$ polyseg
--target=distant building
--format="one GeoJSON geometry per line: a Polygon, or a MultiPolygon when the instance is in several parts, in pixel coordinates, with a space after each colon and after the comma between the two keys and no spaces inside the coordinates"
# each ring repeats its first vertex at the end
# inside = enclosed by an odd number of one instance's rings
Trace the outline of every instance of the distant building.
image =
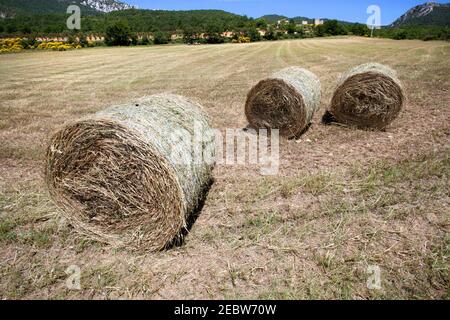
{"type": "Polygon", "coordinates": [[[221,35],[222,37],[231,38],[235,35],[235,33],[230,31],[226,31],[225,33],[224,31],[221,35]]]}
{"type": "Polygon", "coordinates": [[[289,20],[285,19],[280,19],[282,20],[278,20],[277,25],[277,27],[279,27],[284,24],[288,24],[289,22],[289,20]]]}
{"type": "Polygon", "coordinates": [[[302,25],[308,25],[308,21],[302,21],[302,25]]]}
{"type": "Polygon", "coordinates": [[[323,25],[324,23],[324,21],[320,19],[315,19],[314,25],[315,24],[316,26],[320,25],[323,25]]]}
{"type": "Polygon", "coordinates": [[[183,37],[183,35],[179,34],[175,33],[177,34],[172,34],[171,36],[171,40],[175,40],[182,39],[183,37]]]}

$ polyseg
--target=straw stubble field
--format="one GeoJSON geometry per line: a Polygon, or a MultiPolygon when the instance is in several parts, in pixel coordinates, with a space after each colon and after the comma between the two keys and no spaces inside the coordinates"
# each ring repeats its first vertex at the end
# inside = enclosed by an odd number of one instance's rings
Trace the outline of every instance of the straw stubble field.
{"type": "Polygon", "coordinates": [[[353,38],[331,38],[236,45],[103,48],[64,52],[35,52],[0,56],[0,298],[145,298],[150,299],[187,298],[260,298],[264,299],[333,298],[446,298],[449,293],[448,255],[449,243],[450,92],[450,44],[441,42],[400,41],[353,38]],[[169,92],[193,98],[204,106],[214,127],[220,129],[246,127],[244,105],[248,90],[261,79],[284,67],[299,65],[317,74],[322,83],[323,94],[320,108],[309,131],[299,141],[281,141],[281,162],[279,176],[262,177],[257,166],[217,166],[214,172],[215,181],[202,211],[184,245],[164,252],[139,255],[110,248],[79,236],[57,212],[44,186],[43,172],[45,145],[50,133],[67,120],[74,120],[109,106],[154,93],[169,92]],[[408,97],[407,107],[385,132],[369,132],[319,124],[321,117],[329,104],[337,77],[349,68],[370,61],[386,64],[397,70],[408,97]],[[81,290],[67,290],[65,270],[73,264],[81,268],[81,290]],[[367,285],[371,265],[381,269],[381,288],[370,290],[367,285]]]}

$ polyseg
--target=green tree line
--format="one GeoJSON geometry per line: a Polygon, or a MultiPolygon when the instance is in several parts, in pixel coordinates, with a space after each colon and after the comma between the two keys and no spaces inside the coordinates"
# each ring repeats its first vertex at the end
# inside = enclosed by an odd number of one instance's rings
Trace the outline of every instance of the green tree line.
{"type": "MultiPolygon", "coordinates": [[[[292,38],[319,37],[342,35],[370,36],[371,32],[365,24],[348,24],[339,22],[335,20],[328,20],[322,25],[313,27],[298,25],[298,21],[292,20],[282,26],[276,26],[263,19],[254,19],[218,10],[168,11],[130,9],[103,14],[84,15],[81,22],[82,30],[74,33],[68,30],[66,26],[67,14],[53,13],[26,15],[18,15],[13,18],[0,19],[0,36],[26,35],[30,37],[54,34],[72,35],[77,34],[106,34],[107,44],[116,45],[147,44],[151,42],[148,38],[137,40],[136,33],[153,33],[155,45],[170,42],[170,35],[174,33],[182,34],[182,38],[185,43],[221,43],[229,40],[221,35],[226,31],[231,31],[236,33],[235,39],[240,35],[246,36],[252,41],[285,39],[292,38]],[[260,35],[259,30],[266,30],[266,35],[260,35]]],[[[402,28],[385,28],[378,30],[374,30],[374,36],[396,39],[449,40],[449,27],[411,26],[402,28]]]]}

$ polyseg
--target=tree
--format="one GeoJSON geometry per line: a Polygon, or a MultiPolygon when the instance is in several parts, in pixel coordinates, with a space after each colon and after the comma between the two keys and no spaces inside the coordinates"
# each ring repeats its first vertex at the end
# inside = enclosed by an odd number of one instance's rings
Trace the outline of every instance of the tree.
{"type": "Polygon", "coordinates": [[[8,25],[7,25],[6,29],[7,33],[12,34],[10,33],[14,33],[18,30],[16,25],[14,24],[16,23],[12,23],[8,25]]]}
{"type": "Polygon", "coordinates": [[[107,26],[106,32],[105,41],[107,45],[114,46],[129,46],[131,43],[132,34],[129,25],[124,22],[116,22],[116,23],[108,27],[107,26]]]}
{"type": "Polygon", "coordinates": [[[28,38],[22,38],[20,42],[21,42],[21,46],[25,49],[29,49],[30,48],[36,44],[36,42],[35,38],[31,38],[27,39],[28,38]]]}
{"type": "Polygon", "coordinates": [[[225,41],[221,35],[219,26],[218,26],[215,24],[211,24],[206,28],[207,42],[211,44],[222,43],[225,41]]]}
{"type": "Polygon", "coordinates": [[[169,36],[167,33],[159,31],[156,31],[154,35],[154,44],[156,45],[165,44],[169,43],[169,36]]]}
{"type": "Polygon", "coordinates": [[[394,33],[393,39],[398,40],[402,40],[407,39],[407,32],[404,30],[399,30],[394,33]]]}
{"type": "Polygon", "coordinates": [[[295,21],[293,20],[292,19],[286,27],[286,32],[287,30],[288,34],[292,34],[291,35],[295,33],[297,28],[296,25],[295,21]]]}
{"type": "Polygon", "coordinates": [[[339,28],[338,26],[339,24],[337,20],[328,20],[330,21],[326,21],[323,25],[324,31],[325,34],[330,35],[337,35],[338,33],[339,28]]]}
{"type": "Polygon", "coordinates": [[[136,34],[132,34],[131,37],[131,45],[138,45],[139,42],[138,38],[136,34]]]}
{"type": "Polygon", "coordinates": [[[67,38],[67,40],[68,38],[67,43],[72,44],[74,44],[76,42],[75,39],[74,35],[70,34],[67,38]]]}
{"type": "Polygon", "coordinates": [[[269,27],[264,37],[264,39],[269,40],[276,40],[278,39],[278,35],[276,31],[273,26],[269,26],[269,27]]]}
{"type": "Polygon", "coordinates": [[[88,43],[89,44],[85,35],[83,34],[82,33],[79,37],[79,44],[84,47],[88,47],[88,43]]]}
{"type": "Polygon", "coordinates": [[[198,38],[198,31],[192,28],[185,28],[183,32],[183,39],[184,43],[188,44],[192,44],[196,42],[198,38]]]}
{"type": "Polygon", "coordinates": [[[320,25],[316,27],[316,36],[321,37],[325,36],[325,30],[324,25],[320,25]]]}
{"type": "Polygon", "coordinates": [[[261,36],[257,29],[254,27],[249,27],[244,31],[245,35],[245,36],[249,37],[252,42],[256,42],[261,40],[261,36]]]}
{"type": "Polygon", "coordinates": [[[142,45],[149,45],[151,42],[147,35],[144,35],[141,40],[140,43],[142,45]]]}
{"type": "Polygon", "coordinates": [[[358,23],[349,26],[349,30],[353,35],[362,36],[368,35],[370,34],[370,30],[366,25],[358,23]]]}
{"type": "Polygon", "coordinates": [[[31,34],[32,32],[31,28],[29,27],[31,26],[25,25],[20,28],[20,32],[24,34],[31,34]]]}
{"type": "Polygon", "coordinates": [[[267,29],[268,25],[266,20],[264,18],[260,18],[255,20],[256,27],[262,29],[267,29]]]}
{"type": "Polygon", "coordinates": [[[340,23],[336,20],[327,20],[323,25],[319,25],[316,29],[316,32],[319,37],[324,36],[328,36],[343,35],[347,34],[347,31],[345,27],[340,23]]]}
{"type": "Polygon", "coordinates": [[[305,38],[305,32],[304,28],[300,26],[301,27],[297,27],[297,37],[300,38],[305,38]]]}

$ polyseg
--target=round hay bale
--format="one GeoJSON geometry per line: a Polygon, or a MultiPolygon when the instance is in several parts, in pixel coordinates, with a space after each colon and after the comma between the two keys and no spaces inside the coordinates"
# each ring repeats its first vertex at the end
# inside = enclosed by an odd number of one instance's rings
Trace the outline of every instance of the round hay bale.
{"type": "Polygon", "coordinates": [[[155,251],[164,249],[181,239],[186,230],[190,217],[202,203],[212,180],[213,161],[204,161],[214,158],[214,141],[204,142],[200,147],[205,154],[202,158],[196,158],[191,136],[185,139],[187,134],[208,134],[210,127],[199,106],[179,96],[171,95],[157,95],[144,98],[132,104],[112,107],[85,119],[66,125],[52,136],[47,152],[46,181],[51,195],[66,217],[77,230],[95,239],[115,246],[138,250],[155,251]]]}
{"type": "Polygon", "coordinates": [[[246,116],[250,126],[256,129],[262,128],[273,129],[279,129],[282,136],[289,138],[295,138],[299,136],[307,129],[311,122],[314,114],[319,107],[321,95],[321,87],[319,79],[311,72],[305,69],[297,67],[288,67],[274,74],[268,79],[263,80],[253,87],[248,94],[245,109],[246,116]]]}
{"type": "Polygon", "coordinates": [[[358,66],[343,74],[339,81],[331,102],[330,110],[325,114],[323,119],[324,123],[336,122],[364,129],[376,129],[383,130],[398,116],[405,103],[405,97],[400,80],[398,79],[395,71],[388,67],[377,63],[371,63],[358,66]]]}

